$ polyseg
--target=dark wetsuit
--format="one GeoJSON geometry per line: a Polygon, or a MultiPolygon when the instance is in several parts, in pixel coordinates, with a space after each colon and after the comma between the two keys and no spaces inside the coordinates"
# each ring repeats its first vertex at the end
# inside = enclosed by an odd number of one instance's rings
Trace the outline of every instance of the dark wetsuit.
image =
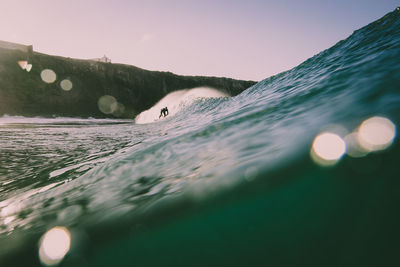
{"type": "Polygon", "coordinates": [[[163,115],[165,117],[169,114],[168,109],[167,107],[163,108],[162,107],[159,118],[161,118],[163,115]]]}

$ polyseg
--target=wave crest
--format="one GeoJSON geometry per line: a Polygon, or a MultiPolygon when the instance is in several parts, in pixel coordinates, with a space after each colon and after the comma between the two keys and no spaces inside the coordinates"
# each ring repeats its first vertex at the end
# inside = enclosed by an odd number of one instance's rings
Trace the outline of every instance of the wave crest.
{"type": "Polygon", "coordinates": [[[222,92],[212,88],[206,87],[197,87],[199,88],[187,89],[172,92],[167,95],[158,102],[151,108],[142,112],[136,116],[135,121],[138,124],[142,124],[151,123],[159,120],[160,110],[165,107],[168,107],[169,116],[172,116],[177,113],[185,107],[190,105],[198,99],[228,97],[228,95],[222,92]]]}

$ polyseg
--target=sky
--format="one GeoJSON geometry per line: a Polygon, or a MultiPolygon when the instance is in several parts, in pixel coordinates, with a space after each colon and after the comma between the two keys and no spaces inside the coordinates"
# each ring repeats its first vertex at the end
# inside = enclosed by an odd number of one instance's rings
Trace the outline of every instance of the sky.
{"type": "Polygon", "coordinates": [[[182,75],[198,75],[224,77],[258,81],[292,68],[316,54],[330,47],[339,41],[348,37],[354,31],[380,18],[400,5],[400,0],[229,0],[64,0],[0,0],[0,40],[30,45],[36,51],[48,54],[81,59],[98,58],[106,55],[115,63],[127,64],[150,70],[167,71],[182,75]]]}

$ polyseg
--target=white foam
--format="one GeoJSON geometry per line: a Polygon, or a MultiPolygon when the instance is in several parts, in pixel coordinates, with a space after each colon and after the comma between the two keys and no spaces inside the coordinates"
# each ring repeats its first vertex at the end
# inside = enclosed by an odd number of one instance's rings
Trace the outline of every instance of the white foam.
{"type": "Polygon", "coordinates": [[[91,123],[104,123],[127,122],[125,123],[131,122],[131,120],[123,119],[101,119],[89,118],[87,119],[83,118],[61,117],[48,118],[42,117],[32,117],[16,116],[4,115],[0,117],[0,125],[25,124],[46,124],[69,123],[80,123],[84,124],[91,123]]]}
{"type": "MultiPolygon", "coordinates": [[[[138,125],[139,124],[151,123],[159,120],[159,119],[161,109],[167,106],[169,113],[168,117],[172,116],[178,112],[184,107],[193,103],[196,99],[203,98],[212,98],[227,97],[228,95],[215,89],[206,87],[197,87],[199,88],[181,90],[170,93],[163,98],[152,107],[136,116],[135,121],[138,125]]],[[[163,119],[163,117],[160,118],[163,119]]]]}

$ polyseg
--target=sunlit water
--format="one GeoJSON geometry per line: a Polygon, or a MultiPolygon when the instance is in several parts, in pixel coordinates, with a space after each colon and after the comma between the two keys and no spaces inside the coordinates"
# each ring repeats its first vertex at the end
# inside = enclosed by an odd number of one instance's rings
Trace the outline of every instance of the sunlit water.
{"type": "MultiPolygon", "coordinates": [[[[382,19],[356,32],[350,37],[293,69],[262,81],[235,97],[219,95],[196,97],[182,103],[168,117],[159,119],[157,110],[146,114],[147,124],[135,124],[133,120],[112,120],[57,118],[52,119],[13,117],[0,117],[0,243],[4,260],[17,261],[20,252],[34,255],[21,261],[30,264],[58,264],[72,246],[64,265],[73,266],[78,262],[94,266],[125,265],[136,261],[140,266],[183,265],[201,266],[206,263],[216,266],[271,263],[275,266],[291,266],[298,261],[313,262],[307,255],[313,255],[307,247],[321,253],[327,243],[317,236],[325,235],[336,242],[326,248],[328,257],[336,257],[341,250],[340,259],[350,266],[354,256],[364,255],[367,248],[348,254],[342,252],[339,238],[353,237],[349,245],[371,244],[381,241],[382,235],[368,235],[370,229],[379,229],[398,237],[397,225],[392,228],[361,211],[368,210],[393,222],[399,219],[388,202],[400,199],[391,190],[396,184],[398,149],[397,133],[400,120],[400,11],[396,10],[382,19]],[[49,263],[41,258],[45,250],[37,247],[39,239],[45,244],[48,229],[73,229],[49,263]],[[360,232],[351,235],[344,225],[351,225],[356,220],[360,232]],[[381,205],[365,206],[371,197],[381,205]],[[209,258],[203,258],[200,252],[191,247],[203,249],[209,258]],[[370,223],[365,225],[361,218],[367,218],[370,223]],[[157,226],[164,230],[150,231],[157,226]],[[186,213],[193,214],[183,219],[186,213]]],[[[391,241],[387,239],[386,256],[392,261],[391,241]]],[[[314,261],[325,266],[329,265],[318,257],[314,261]]],[[[355,263],[369,262],[368,257],[363,260],[356,258],[355,263]]]]}

